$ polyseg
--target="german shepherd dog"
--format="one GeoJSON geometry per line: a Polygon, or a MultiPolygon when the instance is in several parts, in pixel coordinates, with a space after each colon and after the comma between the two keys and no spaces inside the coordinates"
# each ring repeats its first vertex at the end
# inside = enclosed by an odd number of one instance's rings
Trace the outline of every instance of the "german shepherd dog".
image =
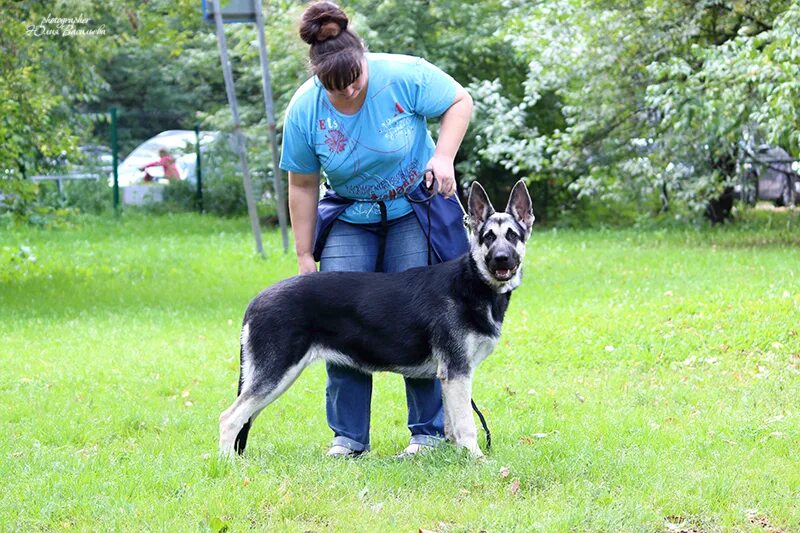
{"type": "Polygon", "coordinates": [[[513,187],[505,212],[495,212],[482,186],[475,181],[469,195],[470,252],[457,259],[427,267],[415,268],[398,273],[328,272],[296,276],[276,283],[259,294],[246,309],[240,336],[240,373],[238,398],[220,417],[220,455],[243,454],[251,425],[258,414],[285,391],[309,364],[320,359],[366,372],[389,371],[412,377],[437,377],[441,380],[447,440],[468,449],[473,456],[481,456],[471,406],[471,381],[476,367],[492,352],[498,340],[511,293],[521,282],[521,269],[534,218],[531,199],[522,180],[513,187]]]}

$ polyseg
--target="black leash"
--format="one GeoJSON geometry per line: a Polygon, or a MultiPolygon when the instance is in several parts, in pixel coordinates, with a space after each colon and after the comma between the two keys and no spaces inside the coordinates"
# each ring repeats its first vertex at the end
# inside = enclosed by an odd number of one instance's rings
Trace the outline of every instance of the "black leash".
{"type": "Polygon", "coordinates": [[[478,416],[480,420],[482,426],[486,434],[486,445],[487,453],[491,448],[491,434],[487,424],[484,416],[478,408],[473,399],[471,399],[472,408],[478,416]]]}
{"type": "MultiPolygon", "coordinates": [[[[431,224],[431,206],[433,197],[439,193],[439,184],[432,169],[426,169],[423,174],[423,178],[429,171],[432,177],[430,187],[425,187],[424,181],[422,185],[429,193],[427,197],[421,200],[412,199],[406,192],[405,196],[408,201],[412,203],[419,204],[426,203],[426,208],[428,229],[427,234],[428,267],[432,265],[431,224]]],[[[472,408],[478,416],[486,436],[486,445],[487,453],[491,448],[491,433],[489,429],[484,416],[472,398],[471,403],[472,408]]],[[[382,218],[382,225],[385,224],[385,205],[381,201],[380,203],[382,218]]],[[[383,249],[379,254],[382,266],[383,249]]],[[[383,236],[385,240],[385,232],[383,236]]]]}

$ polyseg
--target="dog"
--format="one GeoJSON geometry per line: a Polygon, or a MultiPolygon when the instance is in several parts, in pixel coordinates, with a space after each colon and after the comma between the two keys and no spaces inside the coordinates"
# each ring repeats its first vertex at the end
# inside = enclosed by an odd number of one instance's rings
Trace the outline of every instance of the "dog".
{"type": "Polygon", "coordinates": [[[495,349],[512,291],[520,285],[526,247],[534,220],[531,198],[521,179],[512,189],[505,212],[495,212],[482,186],[475,181],[470,189],[468,224],[471,231],[469,252],[456,259],[431,266],[415,268],[400,273],[320,272],[297,276],[276,283],[259,294],[246,309],[240,336],[240,374],[238,395],[234,403],[220,415],[219,452],[224,457],[243,453],[254,418],[285,391],[311,362],[322,360],[368,372],[391,371],[410,377],[439,378],[442,386],[446,438],[478,457],[482,455],[471,410],[472,376],[477,366],[495,349]]]}

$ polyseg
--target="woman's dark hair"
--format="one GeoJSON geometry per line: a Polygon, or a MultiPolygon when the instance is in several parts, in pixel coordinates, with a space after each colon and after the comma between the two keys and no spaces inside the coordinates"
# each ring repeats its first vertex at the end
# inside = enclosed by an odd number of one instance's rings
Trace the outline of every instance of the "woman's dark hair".
{"type": "Polygon", "coordinates": [[[335,4],[328,1],[319,1],[308,6],[301,17],[300,37],[310,45],[309,59],[312,73],[318,76],[323,86],[329,90],[342,90],[358,79],[362,72],[362,65],[365,49],[364,44],[354,31],[348,28],[348,16],[335,4]]]}

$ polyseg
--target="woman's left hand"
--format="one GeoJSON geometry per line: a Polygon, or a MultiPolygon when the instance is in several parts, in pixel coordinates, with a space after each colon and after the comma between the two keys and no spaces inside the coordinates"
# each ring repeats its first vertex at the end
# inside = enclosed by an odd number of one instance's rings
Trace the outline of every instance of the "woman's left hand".
{"type": "MultiPolygon", "coordinates": [[[[439,156],[434,155],[425,168],[433,170],[436,179],[439,183],[439,192],[446,198],[452,196],[456,190],[453,161],[447,157],[439,156]]],[[[429,174],[426,174],[425,179],[426,186],[430,187],[430,182],[431,178],[429,174]]]]}

